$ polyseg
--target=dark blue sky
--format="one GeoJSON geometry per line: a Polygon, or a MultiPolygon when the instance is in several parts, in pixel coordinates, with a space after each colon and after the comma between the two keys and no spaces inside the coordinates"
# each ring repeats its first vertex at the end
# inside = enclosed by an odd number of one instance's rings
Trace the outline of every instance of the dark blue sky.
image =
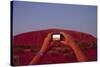
{"type": "Polygon", "coordinates": [[[21,33],[28,32],[32,31],[45,29],[52,28],[59,28],[69,30],[74,30],[82,32],[88,33],[96,37],[97,32],[96,27],[97,29],[97,8],[96,6],[76,5],[60,4],[56,4],[42,3],[30,2],[14,1],[13,10],[13,35],[19,34],[21,33]]]}

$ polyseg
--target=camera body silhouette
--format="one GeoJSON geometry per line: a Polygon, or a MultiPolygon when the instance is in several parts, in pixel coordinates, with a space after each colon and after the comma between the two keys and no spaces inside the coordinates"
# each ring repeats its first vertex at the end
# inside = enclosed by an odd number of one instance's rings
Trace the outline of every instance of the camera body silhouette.
{"type": "Polygon", "coordinates": [[[53,33],[51,37],[52,39],[50,40],[55,41],[63,41],[64,40],[64,36],[61,34],[57,32],[55,33],[53,33]]]}

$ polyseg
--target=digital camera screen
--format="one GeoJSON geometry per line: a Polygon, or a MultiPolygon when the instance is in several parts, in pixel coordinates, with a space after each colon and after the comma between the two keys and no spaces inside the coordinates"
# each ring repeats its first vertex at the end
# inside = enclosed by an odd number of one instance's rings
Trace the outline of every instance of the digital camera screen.
{"type": "Polygon", "coordinates": [[[54,34],[53,33],[52,38],[54,41],[59,41],[61,39],[61,35],[59,34],[54,34]]]}

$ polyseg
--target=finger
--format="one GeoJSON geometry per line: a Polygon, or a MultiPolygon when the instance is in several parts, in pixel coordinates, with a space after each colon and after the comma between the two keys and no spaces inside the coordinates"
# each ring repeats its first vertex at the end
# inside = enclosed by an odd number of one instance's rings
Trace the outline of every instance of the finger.
{"type": "Polygon", "coordinates": [[[46,38],[49,40],[53,39],[52,38],[52,36],[53,32],[52,32],[48,34],[46,38]]]}
{"type": "Polygon", "coordinates": [[[66,38],[64,39],[71,39],[72,37],[68,34],[63,32],[59,32],[66,38]]]}
{"type": "Polygon", "coordinates": [[[63,32],[61,32],[59,33],[63,35],[65,39],[68,39],[69,37],[69,35],[63,32]]]}
{"type": "Polygon", "coordinates": [[[44,40],[45,42],[49,42],[50,41],[52,36],[52,32],[50,33],[46,36],[44,40]]]}
{"type": "Polygon", "coordinates": [[[50,36],[54,33],[52,32],[47,35],[50,36]]]}

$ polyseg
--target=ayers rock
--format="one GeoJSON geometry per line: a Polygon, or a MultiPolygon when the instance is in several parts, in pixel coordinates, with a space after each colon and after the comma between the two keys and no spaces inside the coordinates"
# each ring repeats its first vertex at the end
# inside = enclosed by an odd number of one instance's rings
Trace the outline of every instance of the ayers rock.
{"type": "MultiPolygon", "coordinates": [[[[68,30],[58,29],[49,29],[45,30],[35,31],[19,34],[15,36],[13,36],[12,51],[12,57],[13,61],[12,65],[28,65],[28,64],[31,60],[36,54],[40,49],[42,46],[44,39],[47,35],[48,33],[53,32],[64,32],[68,34],[73,37],[76,41],[77,42],[81,43],[78,45],[81,49],[81,50],[86,57],[87,59],[87,61],[96,61],[97,59],[97,38],[92,36],[92,35],[86,33],[75,31],[68,30]]],[[[67,47],[61,43],[57,42],[59,43],[53,43],[53,45],[50,45],[50,47],[46,53],[40,58],[37,64],[49,64],[60,63],[64,63],[77,62],[77,60],[75,54],[74,54],[72,49],[69,47],[67,47]]]]}

